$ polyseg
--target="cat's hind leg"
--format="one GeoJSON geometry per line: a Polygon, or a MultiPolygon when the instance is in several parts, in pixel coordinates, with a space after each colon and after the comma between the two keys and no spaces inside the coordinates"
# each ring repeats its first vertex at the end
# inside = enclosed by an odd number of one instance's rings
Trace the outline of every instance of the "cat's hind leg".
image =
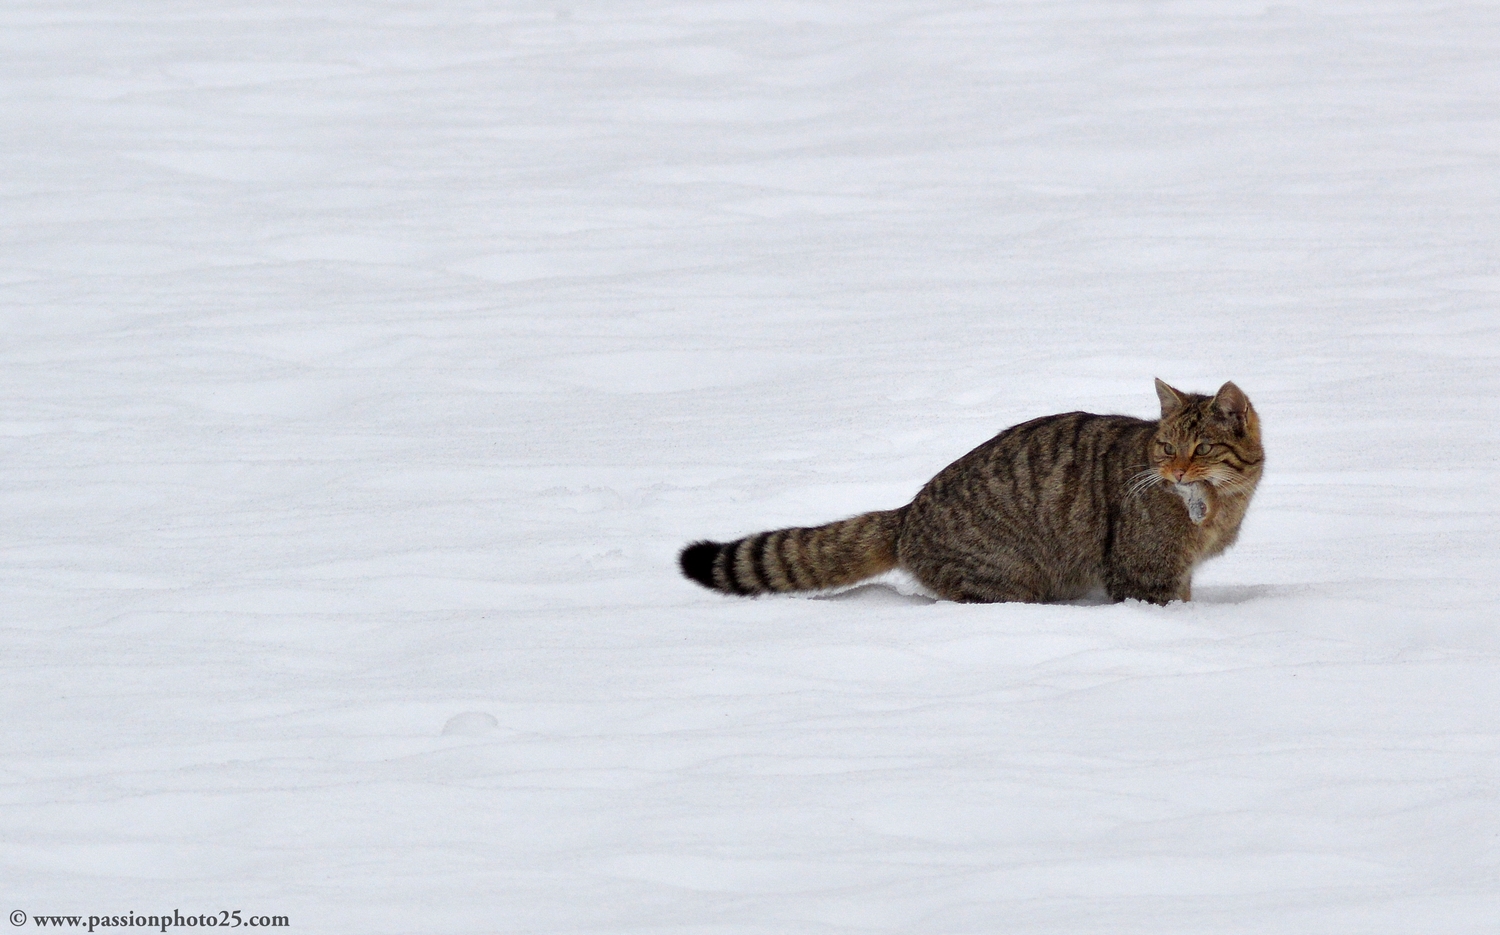
{"type": "Polygon", "coordinates": [[[964,583],[956,594],[948,599],[958,602],[971,603],[1001,603],[1010,602],[1041,603],[1047,600],[1033,591],[1006,585],[997,586],[992,583],[964,583]]]}
{"type": "Polygon", "coordinates": [[[1052,599],[1046,587],[1025,580],[1025,576],[967,563],[950,562],[941,564],[933,563],[919,570],[908,569],[918,580],[946,600],[969,603],[988,603],[1017,602],[1038,603],[1052,599]]]}

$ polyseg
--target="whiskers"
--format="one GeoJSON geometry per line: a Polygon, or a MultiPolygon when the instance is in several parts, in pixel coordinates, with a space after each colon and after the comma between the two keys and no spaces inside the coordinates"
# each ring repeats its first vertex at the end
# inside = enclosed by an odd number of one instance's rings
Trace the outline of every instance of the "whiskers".
{"type": "Polygon", "coordinates": [[[1145,470],[1132,477],[1127,484],[1127,496],[1132,498],[1138,496],[1147,490],[1164,482],[1164,479],[1154,467],[1145,470]]]}
{"type": "Polygon", "coordinates": [[[1234,495],[1239,494],[1250,495],[1256,487],[1256,481],[1241,474],[1217,473],[1207,480],[1222,494],[1234,495]]]}
{"type": "MultiPolygon", "coordinates": [[[[1248,496],[1254,492],[1256,485],[1256,480],[1237,473],[1233,473],[1221,470],[1213,470],[1206,476],[1183,482],[1188,484],[1205,483],[1213,488],[1219,495],[1243,495],[1248,496]]],[[[1156,468],[1149,468],[1131,477],[1126,486],[1126,495],[1130,498],[1138,497],[1154,487],[1167,486],[1170,482],[1160,474],[1156,468]]]]}

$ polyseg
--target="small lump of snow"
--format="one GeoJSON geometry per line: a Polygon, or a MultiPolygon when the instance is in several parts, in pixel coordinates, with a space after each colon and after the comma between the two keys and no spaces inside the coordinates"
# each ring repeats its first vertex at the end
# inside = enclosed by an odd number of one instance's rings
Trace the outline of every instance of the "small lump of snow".
{"type": "Polygon", "coordinates": [[[469,711],[455,715],[447,720],[441,732],[445,736],[480,736],[494,732],[499,729],[499,723],[493,715],[482,712],[469,711]]]}

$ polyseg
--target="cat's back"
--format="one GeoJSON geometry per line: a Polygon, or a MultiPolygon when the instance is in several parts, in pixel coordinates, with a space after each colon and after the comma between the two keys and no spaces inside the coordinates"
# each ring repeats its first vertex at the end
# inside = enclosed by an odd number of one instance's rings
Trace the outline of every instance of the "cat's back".
{"type": "MultiPolygon", "coordinates": [[[[1119,504],[1129,479],[1147,467],[1146,446],[1158,423],[1128,416],[1072,412],[1038,418],[1012,427],[970,451],[934,476],[909,506],[901,538],[902,561],[948,561],[959,556],[1014,554],[1016,559],[1068,577],[1075,574],[1091,577],[1107,538],[1110,512],[1119,504]]],[[[1062,591],[1074,590],[1064,581],[1053,582],[1062,591]]]]}
{"type": "Polygon", "coordinates": [[[1146,467],[1145,445],[1158,423],[1129,416],[1072,412],[1038,418],[1007,429],[945,467],[926,485],[918,499],[944,496],[950,492],[1018,497],[1032,512],[1049,505],[1065,505],[1084,493],[1089,481],[1130,471],[1138,471],[1146,467]]]}

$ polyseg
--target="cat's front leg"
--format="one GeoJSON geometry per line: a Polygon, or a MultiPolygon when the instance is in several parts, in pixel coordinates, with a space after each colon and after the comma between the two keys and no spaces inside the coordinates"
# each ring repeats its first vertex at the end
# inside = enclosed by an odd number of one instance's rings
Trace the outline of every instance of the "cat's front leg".
{"type": "Polygon", "coordinates": [[[1176,600],[1188,600],[1188,590],[1175,581],[1157,578],[1147,579],[1123,577],[1106,584],[1106,590],[1110,598],[1116,602],[1128,599],[1135,599],[1160,605],[1164,605],[1176,600]]]}
{"type": "Polygon", "coordinates": [[[1160,604],[1189,599],[1192,567],[1187,548],[1193,533],[1191,518],[1177,498],[1156,493],[1151,499],[1139,498],[1118,515],[1107,544],[1102,571],[1106,591],[1113,600],[1135,599],[1160,604]]]}
{"type": "Polygon", "coordinates": [[[1115,556],[1116,562],[1105,574],[1105,589],[1110,598],[1115,601],[1134,599],[1162,605],[1175,601],[1189,601],[1191,597],[1191,567],[1183,569],[1180,563],[1158,550],[1139,549],[1131,554],[1115,556]]]}

